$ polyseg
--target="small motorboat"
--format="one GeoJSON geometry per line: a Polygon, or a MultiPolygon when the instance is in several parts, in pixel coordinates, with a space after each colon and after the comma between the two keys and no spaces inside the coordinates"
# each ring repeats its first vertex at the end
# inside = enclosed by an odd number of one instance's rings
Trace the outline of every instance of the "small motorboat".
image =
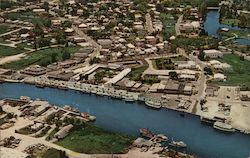
{"type": "Polygon", "coordinates": [[[171,146],[181,148],[185,148],[188,146],[182,141],[173,141],[172,139],[171,143],[168,144],[171,146]]]}

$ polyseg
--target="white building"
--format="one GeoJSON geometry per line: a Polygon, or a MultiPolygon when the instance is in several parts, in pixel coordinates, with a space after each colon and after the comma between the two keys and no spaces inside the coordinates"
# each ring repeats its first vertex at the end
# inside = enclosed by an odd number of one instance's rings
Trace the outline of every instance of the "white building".
{"type": "Polygon", "coordinates": [[[202,52],[204,52],[206,57],[214,58],[218,58],[218,57],[222,58],[223,57],[223,53],[221,51],[213,49],[209,50],[205,50],[202,52]]]}

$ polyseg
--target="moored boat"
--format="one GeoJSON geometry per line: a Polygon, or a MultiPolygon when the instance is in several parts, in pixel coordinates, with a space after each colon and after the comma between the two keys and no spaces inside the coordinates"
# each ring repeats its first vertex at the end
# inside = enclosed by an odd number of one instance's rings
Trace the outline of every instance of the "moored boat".
{"type": "Polygon", "coordinates": [[[216,121],[213,126],[214,128],[222,131],[229,132],[235,132],[235,129],[229,124],[224,123],[219,121],[216,121]]]}
{"type": "Polygon", "coordinates": [[[168,144],[171,146],[181,148],[185,148],[188,146],[182,141],[173,141],[172,139],[171,143],[168,144]]]}
{"type": "Polygon", "coordinates": [[[150,138],[154,137],[154,134],[152,132],[145,128],[141,128],[140,130],[140,134],[145,137],[150,138]]]}
{"type": "Polygon", "coordinates": [[[145,103],[146,105],[153,108],[160,109],[161,107],[161,103],[159,102],[155,102],[151,100],[146,100],[145,103]]]}

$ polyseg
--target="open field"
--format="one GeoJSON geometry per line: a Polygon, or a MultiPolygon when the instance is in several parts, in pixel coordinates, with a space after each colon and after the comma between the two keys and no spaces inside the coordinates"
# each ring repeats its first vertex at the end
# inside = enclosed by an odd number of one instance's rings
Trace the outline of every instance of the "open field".
{"type": "Polygon", "coordinates": [[[0,34],[6,33],[6,32],[10,31],[9,28],[9,26],[4,24],[0,24],[0,34]]]}
{"type": "Polygon", "coordinates": [[[237,19],[222,19],[221,23],[223,24],[233,26],[231,25],[238,26],[240,21],[237,19]]]}
{"type": "Polygon", "coordinates": [[[132,70],[128,75],[128,76],[131,80],[138,81],[140,80],[143,73],[148,67],[149,66],[141,66],[143,67],[133,68],[132,70]]]}
{"type": "Polygon", "coordinates": [[[14,69],[16,70],[21,69],[27,67],[31,65],[35,65],[46,66],[52,63],[51,58],[52,58],[52,54],[55,54],[57,62],[62,60],[63,49],[71,54],[72,54],[78,51],[79,49],[79,47],[69,47],[63,48],[59,47],[57,48],[50,48],[42,50],[39,50],[27,56],[21,60],[12,62],[4,65],[1,67],[9,69],[14,69]]]}
{"type": "Polygon", "coordinates": [[[85,125],[85,127],[82,127],[82,126],[75,130],[71,133],[65,138],[57,143],[59,145],[74,151],[82,153],[93,154],[98,154],[117,153],[124,153],[129,146],[130,146],[132,142],[132,138],[129,137],[125,135],[113,133],[100,128],[93,125],[85,125]]]}
{"type": "Polygon", "coordinates": [[[239,38],[250,39],[250,30],[230,30],[227,32],[221,31],[218,33],[222,36],[229,37],[233,37],[235,33],[238,37],[239,38]]]}
{"type": "Polygon", "coordinates": [[[4,57],[14,55],[16,55],[24,52],[24,50],[16,48],[6,46],[0,45],[0,57],[4,57]]]}
{"type": "Polygon", "coordinates": [[[232,54],[226,54],[228,55],[224,55],[223,59],[220,59],[221,62],[225,62],[231,65],[232,66],[232,70],[225,72],[227,78],[226,82],[222,82],[221,84],[226,85],[230,85],[235,86],[240,85],[238,86],[248,85],[249,87],[250,83],[250,61],[244,61],[240,60],[240,57],[236,55],[232,54]]]}
{"type": "Polygon", "coordinates": [[[175,35],[175,25],[176,21],[177,21],[173,15],[165,13],[161,13],[160,16],[162,22],[164,27],[164,38],[166,38],[166,39],[174,35],[175,35]]]}

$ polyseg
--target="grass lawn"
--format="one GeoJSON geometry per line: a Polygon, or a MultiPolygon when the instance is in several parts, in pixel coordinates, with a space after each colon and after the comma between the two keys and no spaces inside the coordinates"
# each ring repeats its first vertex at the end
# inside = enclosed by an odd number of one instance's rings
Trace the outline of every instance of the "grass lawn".
{"type": "Polygon", "coordinates": [[[93,125],[86,125],[85,127],[81,127],[77,129],[72,132],[65,138],[56,143],[57,144],[74,151],[82,153],[93,154],[99,154],[118,153],[122,153],[126,152],[128,147],[132,144],[132,138],[129,137],[125,135],[113,133],[100,128],[93,125]]]}
{"type": "Polygon", "coordinates": [[[4,24],[0,24],[0,34],[2,34],[10,31],[9,26],[4,24]]]}
{"type": "Polygon", "coordinates": [[[250,61],[244,60],[245,61],[240,60],[240,57],[236,55],[232,54],[226,54],[228,55],[224,55],[223,59],[220,59],[221,62],[225,62],[231,65],[232,66],[232,70],[225,72],[227,78],[226,82],[222,82],[219,84],[227,85],[238,86],[244,86],[242,85],[250,86],[250,61]]]}
{"type": "Polygon", "coordinates": [[[35,49],[34,44],[32,44],[29,42],[24,42],[16,45],[18,46],[16,47],[23,48],[28,48],[35,49]]]}
{"type": "Polygon", "coordinates": [[[233,26],[231,25],[238,26],[240,21],[237,19],[222,19],[221,23],[223,24],[233,26]]]}
{"type": "Polygon", "coordinates": [[[52,148],[50,149],[47,150],[47,151],[42,154],[41,158],[67,158],[66,153],[62,151],[52,148]]]}
{"type": "Polygon", "coordinates": [[[175,18],[172,14],[162,13],[161,12],[160,16],[162,23],[163,21],[164,31],[164,38],[167,39],[172,36],[175,35],[175,24],[177,20],[175,18]]]}
{"type": "Polygon", "coordinates": [[[233,37],[235,33],[237,35],[238,35],[239,38],[242,38],[249,39],[248,35],[250,35],[250,30],[230,30],[227,32],[221,31],[218,33],[222,36],[229,37],[233,37]]]}
{"type": "Polygon", "coordinates": [[[140,80],[143,73],[148,67],[149,66],[141,66],[143,67],[133,68],[132,70],[128,75],[128,76],[131,80],[138,81],[140,80]]]}
{"type": "Polygon", "coordinates": [[[0,57],[11,56],[12,55],[16,55],[24,52],[25,50],[20,49],[11,47],[5,46],[0,45],[0,57]]]}
{"type": "Polygon", "coordinates": [[[64,48],[66,52],[67,50],[71,55],[79,50],[79,47],[69,47],[63,48],[59,47],[57,48],[50,48],[42,50],[39,50],[27,56],[21,60],[16,61],[6,64],[2,66],[4,68],[17,70],[25,68],[31,65],[37,65],[46,66],[50,64],[51,62],[52,54],[56,54],[56,59],[57,61],[61,61],[62,59],[62,52],[64,48]]]}

